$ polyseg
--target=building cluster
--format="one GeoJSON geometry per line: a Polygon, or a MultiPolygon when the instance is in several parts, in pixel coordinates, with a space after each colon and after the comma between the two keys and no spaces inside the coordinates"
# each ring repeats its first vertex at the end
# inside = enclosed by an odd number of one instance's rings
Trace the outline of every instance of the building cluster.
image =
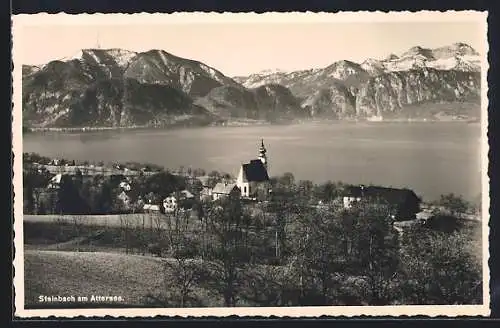
{"type": "Polygon", "coordinates": [[[384,203],[391,207],[391,215],[393,219],[400,220],[412,220],[416,218],[421,209],[421,200],[412,190],[374,186],[367,186],[362,185],[358,186],[350,186],[346,187],[343,194],[342,204],[345,209],[353,208],[353,205],[367,199],[375,201],[379,203],[384,203]]]}
{"type": "Polygon", "coordinates": [[[226,197],[239,197],[244,199],[253,200],[263,199],[268,196],[271,191],[270,180],[268,171],[269,167],[267,155],[267,151],[262,140],[259,150],[259,154],[257,159],[250,160],[250,162],[241,164],[238,175],[235,181],[225,181],[217,183],[212,189],[208,184],[208,179],[199,178],[203,186],[201,197],[205,200],[217,200],[226,197]]]}
{"type": "MultiPolygon", "coordinates": [[[[174,192],[163,199],[159,199],[152,193],[140,196],[134,207],[145,212],[157,212],[172,213],[179,209],[190,209],[195,202],[200,202],[216,201],[225,198],[239,198],[251,201],[258,201],[267,199],[272,194],[269,171],[269,161],[266,148],[262,139],[256,158],[240,165],[237,177],[233,179],[222,179],[214,185],[209,176],[189,177],[190,181],[195,180],[197,185],[202,187],[195,190],[183,190],[174,192]]],[[[420,208],[421,200],[412,190],[359,185],[361,186],[349,186],[344,188],[343,193],[340,199],[343,209],[349,209],[356,203],[364,199],[375,199],[385,202],[393,208],[392,215],[396,220],[412,220],[422,215],[420,208]]],[[[123,203],[125,208],[132,208],[130,193],[133,187],[129,175],[117,176],[119,190],[118,199],[123,203]]],[[[60,173],[52,177],[47,188],[53,190],[58,188],[64,175],[60,173]]]]}
{"type": "MultiPolygon", "coordinates": [[[[269,167],[267,153],[263,140],[262,139],[259,151],[258,159],[253,159],[246,163],[241,164],[237,178],[233,181],[226,179],[211,186],[209,177],[205,176],[195,178],[201,185],[201,189],[199,196],[199,201],[215,201],[226,198],[239,198],[252,201],[256,201],[264,199],[271,193],[271,188],[270,179],[268,171],[269,167]]],[[[166,213],[174,212],[176,209],[189,206],[196,201],[196,196],[188,190],[184,190],[177,193],[173,193],[162,201],[163,209],[166,213]]],[[[161,211],[160,205],[146,203],[143,210],[150,211],[161,211]]]]}
{"type": "MultiPolygon", "coordinates": [[[[151,193],[140,196],[137,202],[140,208],[145,212],[160,212],[171,213],[180,208],[189,208],[197,201],[214,201],[229,197],[235,197],[255,201],[268,196],[271,190],[270,183],[267,153],[263,140],[261,140],[258,157],[240,165],[238,176],[235,180],[223,179],[214,185],[210,183],[210,177],[206,176],[196,177],[188,177],[192,180],[194,179],[198,185],[202,185],[200,193],[187,190],[183,190],[170,194],[164,199],[157,199],[155,195],[151,193]]],[[[126,209],[132,206],[130,195],[133,187],[131,182],[131,178],[127,175],[115,174],[120,192],[117,197],[126,209]]],[[[63,177],[68,174],[61,173],[57,173],[50,179],[47,189],[54,191],[60,187],[63,177]]]]}

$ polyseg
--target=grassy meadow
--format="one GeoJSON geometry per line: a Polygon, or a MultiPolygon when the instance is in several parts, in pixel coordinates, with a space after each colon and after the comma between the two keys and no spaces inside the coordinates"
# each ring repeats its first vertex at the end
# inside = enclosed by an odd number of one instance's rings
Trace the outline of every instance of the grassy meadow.
{"type": "MultiPolygon", "coordinates": [[[[107,296],[121,296],[124,302],[108,303],[100,304],[109,307],[139,307],[169,305],[164,296],[165,290],[162,260],[156,257],[125,254],[97,252],[53,251],[25,250],[25,296],[26,308],[51,307],[49,303],[38,303],[38,295],[85,296],[90,300],[92,295],[107,296]]],[[[222,303],[223,302],[207,295],[207,291],[199,287],[195,292],[199,299],[205,299],[212,304],[222,303]]],[[[67,307],[72,308],[80,306],[99,307],[99,303],[80,304],[68,303],[67,307]]],[[[65,303],[56,303],[59,308],[65,307],[65,303]]]]}
{"type": "MultiPolygon", "coordinates": [[[[267,217],[255,214],[253,224],[239,230],[226,224],[218,225],[216,230],[211,230],[194,216],[187,216],[184,226],[176,230],[175,220],[171,216],[154,214],[107,215],[101,216],[48,215],[42,216],[26,215],[23,223],[24,253],[25,308],[166,307],[278,306],[337,305],[373,305],[374,290],[390,297],[384,304],[478,304],[481,299],[481,236],[478,221],[465,220],[454,233],[421,227],[408,228],[401,234],[390,228],[385,232],[391,239],[384,237],[383,241],[389,243],[380,246],[378,256],[384,260],[376,273],[357,260],[362,256],[367,256],[364,240],[369,237],[370,225],[385,226],[377,217],[363,217],[365,223],[358,225],[348,217],[329,217],[324,221],[319,222],[326,214],[312,211],[309,217],[306,212],[290,213],[303,216],[302,221],[292,216],[284,231],[292,243],[282,245],[276,231],[260,220],[267,217]],[[39,296],[85,296],[89,301],[92,295],[122,297],[119,302],[40,302],[39,296]],[[380,272],[385,273],[387,260],[392,266],[389,278],[379,281],[380,272]],[[357,243],[346,256],[344,240],[357,243]],[[228,306],[227,286],[233,288],[232,298],[228,306]],[[333,270],[324,263],[330,259],[335,259],[333,270]],[[443,262],[453,266],[453,270],[443,270],[443,262]],[[435,294],[435,290],[447,290],[446,294],[435,294]],[[323,230],[313,230],[318,224],[323,230]],[[155,247],[162,249],[157,254],[155,247]],[[279,256],[287,260],[281,262],[279,256]]],[[[367,261],[375,265],[377,259],[370,256],[367,261]]]]}

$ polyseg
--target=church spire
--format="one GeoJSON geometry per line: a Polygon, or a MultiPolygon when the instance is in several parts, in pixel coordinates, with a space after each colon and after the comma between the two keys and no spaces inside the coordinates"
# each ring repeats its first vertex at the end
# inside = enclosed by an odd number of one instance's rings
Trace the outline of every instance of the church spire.
{"type": "Polygon", "coordinates": [[[259,158],[266,168],[267,169],[268,169],[268,165],[267,154],[266,156],[267,151],[264,145],[263,139],[261,139],[261,145],[259,149],[259,158]]]}
{"type": "Polygon", "coordinates": [[[261,145],[259,149],[259,154],[261,155],[266,153],[266,150],[264,144],[263,139],[261,139],[261,145]]]}

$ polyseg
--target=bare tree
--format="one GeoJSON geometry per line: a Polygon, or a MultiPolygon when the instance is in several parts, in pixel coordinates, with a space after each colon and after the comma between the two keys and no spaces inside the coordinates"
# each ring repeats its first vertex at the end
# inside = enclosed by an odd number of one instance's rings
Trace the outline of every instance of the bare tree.
{"type": "Polygon", "coordinates": [[[344,226],[342,238],[346,238],[350,233],[349,239],[351,244],[350,252],[347,256],[348,266],[348,270],[351,274],[363,277],[366,281],[371,295],[369,302],[373,305],[388,305],[395,296],[393,292],[397,281],[397,273],[399,269],[399,245],[398,234],[392,226],[391,208],[375,199],[360,202],[343,218],[343,222],[350,221],[349,226],[344,226]]]}
{"type": "Polygon", "coordinates": [[[208,205],[204,211],[207,224],[208,232],[214,239],[210,244],[211,250],[210,255],[212,262],[211,270],[214,275],[215,284],[212,286],[221,293],[224,298],[225,305],[229,307],[236,305],[238,288],[241,279],[241,268],[243,263],[247,262],[248,258],[248,250],[245,246],[245,240],[244,235],[249,225],[249,217],[243,210],[242,205],[239,198],[227,198],[208,205]]]}
{"type": "Polygon", "coordinates": [[[156,238],[151,238],[160,241],[163,239],[164,228],[165,218],[163,215],[157,214],[151,214],[150,216],[151,222],[151,226],[154,231],[156,234],[156,238]]]}
{"type": "Polygon", "coordinates": [[[200,274],[200,262],[195,259],[198,250],[189,237],[188,222],[189,213],[180,209],[176,209],[174,213],[166,218],[166,235],[168,240],[170,259],[164,259],[165,285],[173,298],[177,300],[180,307],[186,306],[187,302],[192,299],[191,294],[200,274]]]}
{"type": "Polygon", "coordinates": [[[133,235],[134,241],[130,244],[136,247],[138,251],[143,254],[144,256],[147,249],[148,244],[147,239],[148,239],[146,225],[146,216],[144,215],[137,215],[139,216],[135,216],[135,221],[133,227],[134,234],[133,235]]]}
{"type": "Polygon", "coordinates": [[[475,236],[468,233],[465,229],[452,233],[437,232],[423,227],[416,226],[411,229],[407,229],[403,235],[401,252],[402,264],[402,282],[400,288],[404,304],[418,304],[422,305],[441,304],[479,304],[482,300],[482,267],[481,244],[475,236]]]}
{"type": "Polygon", "coordinates": [[[438,200],[437,204],[444,207],[446,211],[447,211],[453,216],[459,217],[468,211],[471,206],[461,195],[457,195],[450,193],[451,194],[441,195],[439,200],[438,200]]]}
{"type": "Polygon", "coordinates": [[[80,251],[81,233],[82,224],[80,221],[79,217],[75,216],[72,216],[73,227],[75,235],[76,246],[76,250],[79,252],[80,251]]]}
{"type": "Polygon", "coordinates": [[[129,218],[125,215],[119,215],[120,224],[120,228],[123,234],[123,238],[125,245],[125,249],[127,255],[131,250],[130,247],[131,240],[130,235],[130,222],[129,218]]]}

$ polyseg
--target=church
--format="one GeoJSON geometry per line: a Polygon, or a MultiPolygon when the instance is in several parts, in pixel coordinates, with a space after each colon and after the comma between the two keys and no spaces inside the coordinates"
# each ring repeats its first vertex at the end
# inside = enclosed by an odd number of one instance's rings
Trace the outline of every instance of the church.
{"type": "Polygon", "coordinates": [[[237,177],[236,184],[240,190],[242,198],[257,199],[261,199],[267,197],[270,191],[269,164],[267,156],[267,152],[262,139],[261,141],[261,145],[259,149],[259,154],[258,159],[254,159],[247,163],[242,164],[237,177]]]}

